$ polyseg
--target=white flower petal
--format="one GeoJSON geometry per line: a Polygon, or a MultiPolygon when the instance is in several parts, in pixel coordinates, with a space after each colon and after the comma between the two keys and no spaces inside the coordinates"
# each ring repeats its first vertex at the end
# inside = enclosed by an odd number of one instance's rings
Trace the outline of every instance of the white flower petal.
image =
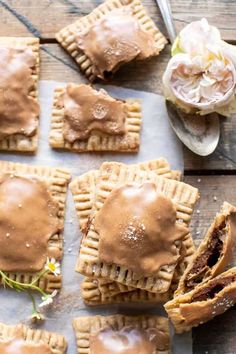
{"type": "Polygon", "coordinates": [[[207,44],[211,45],[212,47],[221,40],[220,31],[215,27],[209,25],[207,20],[204,17],[202,20],[193,22],[188,25],[179,33],[180,45],[184,52],[188,53],[194,56],[197,52],[199,54],[204,52],[207,44]]]}
{"type": "Polygon", "coordinates": [[[53,303],[53,299],[57,294],[57,290],[54,290],[52,294],[50,295],[48,295],[42,296],[42,300],[43,300],[39,305],[40,308],[49,306],[49,305],[53,303]]]}
{"type": "Polygon", "coordinates": [[[57,290],[54,290],[52,294],[51,295],[52,298],[56,296],[58,292],[57,290]]]}
{"type": "Polygon", "coordinates": [[[50,297],[48,297],[48,298],[38,305],[40,309],[41,308],[46,307],[50,305],[53,301],[54,300],[50,297]]]}

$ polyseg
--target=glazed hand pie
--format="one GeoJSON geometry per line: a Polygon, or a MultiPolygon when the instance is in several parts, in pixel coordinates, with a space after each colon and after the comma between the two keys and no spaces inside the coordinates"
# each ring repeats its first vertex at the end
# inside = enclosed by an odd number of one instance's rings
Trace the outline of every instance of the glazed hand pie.
{"type": "Polygon", "coordinates": [[[225,201],[220,211],[216,216],[199,247],[195,253],[192,260],[180,280],[179,286],[176,292],[176,295],[188,292],[194,289],[198,284],[210,279],[222,272],[224,270],[231,260],[236,241],[236,208],[225,201]]]}
{"type": "Polygon", "coordinates": [[[115,2],[112,0],[107,0],[95,9],[88,15],[79,19],[78,21],[66,27],[56,34],[56,39],[69,53],[76,61],[80,68],[91,82],[96,78],[107,79],[111,78],[116,71],[124,64],[134,60],[143,60],[158,55],[167,42],[165,38],[160,32],[146,12],[146,11],[139,0],[119,0],[115,2]]]}
{"type": "MultiPolygon", "coordinates": [[[[94,170],[86,173],[78,177],[72,182],[70,186],[73,194],[81,231],[86,234],[93,216],[97,188],[100,182],[101,174],[105,171],[109,173],[115,168],[119,169],[121,178],[124,174],[127,181],[133,180],[133,175],[138,168],[141,171],[151,171],[157,175],[173,179],[180,180],[181,176],[180,171],[172,171],[168,163],[164,158],[159,159],[128,166],[120,163],[108,162],[103,163],[100,170],[94,170]]],[[[82,297],[87,305],[95,305],[108,303],[135,302],[143,301],[152,302],[164,302],[171,298],[176,287],[180,277],[188,264],[194,252],[194,244],[190,235],[183,240],[183,250],[181,250],[181,259],[175,271],[171,286],[171,290],[163,294],[158,294],[152,293],[142,290],[104,278],[94,279],[90,278],[86,278],[82,285],[82,297]]]]}
{"type": "Polygon", "coordinates": [[[54,148],[58,148],[71,150],[79,152],[92,151],[106,151],[137,152],[140,144],[140,133],[142,116],[141,111],[141,106],[138,100],[130,99],[123,101],[115,99],[108,95],[104,89],[96,90],[88,85],[80,85],[70,84],[63,88],[56,88],[52,116],[50,139],[50,145],[54,148]]]}
{"type": "Polygon", "coordinates": [[[104,354],[135,354],[139,353],[146,354],[169,354],[171,350],[170,347],[170,336],[168,322],[167,318],[154,316],[135,316],[135,317],[119,315],[104,317],[100,316],[88,317],[81,317],[74,319],[73,324],[77,341],[77,353],[104,354]]]}
{"type": "Polygon", "coordinates": [[[58,334],[40,330],[31,329],[25,326],[20,324],[15,326],[8,326],[4,324],[0,323],[0,354],[5,354],[62,354],[66,353],[67,344],[64,336],[58,334]]]}
{"type": "MultiPolygon", "coordinates": [[[[65,206],[66,191],[70,176],[66,170],[51,168],[38,167],[2,161],[0,164],[1,169],[0,178],[0,204],[1,208],[0,221],[0,269],[13,279],[18,279],[24,283],[31,283],[38,273],[44,269],[47,259],[52,258],[58,261],[62,260],[62,236],[65,206]]],[[[37,285],[47,292],[51,292],[61,287],[61,276],[56,276],[50,272],[37,280],[37,285]]]]}
{"type": "Polygon", "coordinates": [[[35,151],[37,147],[37,143],[39,110],[39,105],[37,101],[38,91],[37,87],[39,76],[39,39],[35,38],[24,38],[0,37],[0,127],[0,149],[11,151],[35,151]]]}
{"type": "Polygon", "coordinates": [[[169,317],[173,323],[177,333],[181,333],[185,331],[189,331],[190,329],[210,320],[216,316],[226,311],[236,303],[236,268],[234,267],[212,279],[199,284],[191,291],[185,294],[176,297],[164,305],[169,317]]]}
{"type": "Polygon", "coordinates": [[[180,257],[180,251],[183,240],[189,237],[188,224],[193,207],[198,197],[197,190],[180,182],[161,177],[150,171],[141,171],[137,165],[130,168],[114,163],[110,163],[109,167],[105,165],[100,171],[100,177],[96,192],[94,204],[93,218],[88,227],[88,233],[83,237],[77,268],[79,272],[88,276],[105,278],[138,288],[154,292],[165,293],[170,286],[174,271],[180,257]],[[171,235],[161,242],[155,242],[155,229],[159,229],[158,235],[160,241],[162,232],[171,235]],[[116,236],[115,242],[111,243],[110,234],[116,236]],[[127,212],[124,211],[123,216],[119,214],[123,207],[127,208],[127,212]],[[110,226],[114,232],[106,233],[110,226]],[[133,255],[139,254],[139,258],[133,255]],[[109,220],[114,221],[111,225],[109,220]],[[150,212],[145,214],[146,210],[150,212]],[[159,257],[157,262],[157,254],[159,257]]]}

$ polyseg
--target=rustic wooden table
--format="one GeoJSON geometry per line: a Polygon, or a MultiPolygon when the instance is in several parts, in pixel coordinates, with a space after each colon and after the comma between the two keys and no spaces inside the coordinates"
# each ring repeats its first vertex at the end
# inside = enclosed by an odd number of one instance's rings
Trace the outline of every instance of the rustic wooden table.
{"type": "MultiPolygon", "coordinates": [[[[80,16],[88,14],[95,6],[102,2],[102,0],[0,0],[0,36],[36,36],[40,38],[41,46],[41,79],[80,82],[85,81],[84,77],[79,73],[76,65],[55,41],[54,36],[55,32],[74,21],[80,16]]],[[[231,202],[236,204],[236,192],[234,195],[234,187],[236,190],[236,117],[221,120],[221,139],[217,149],[210,157],[202,158],[196,156],[186,149],[184,151],[186,181],[200,188],[201,198],[198,208],[200,213],[195,212],[192,228],[197,243],[212,218],[224,200],[231,202]]],[[[236,0],[171,0],[175,23],[178,30],[191,21],[199,19],[205,16],[212,23],[220,28],[223,38],[231,43],[236,45],[236,0]]],[[[236,354],[236,324],[235,320],[236,310],[235,307],[223,315],[193,331],[193,354],[236,354]]],[[[161,93],[161,78],[170,54],[170,46],[168,45],[160,56],[145,63],[134,63],[120,70],[113,81],[113,84],[157,93],[161,93]]],[[[156,24],[166,34],[163,22],[154,0],[143,0],[156,24]]]]}

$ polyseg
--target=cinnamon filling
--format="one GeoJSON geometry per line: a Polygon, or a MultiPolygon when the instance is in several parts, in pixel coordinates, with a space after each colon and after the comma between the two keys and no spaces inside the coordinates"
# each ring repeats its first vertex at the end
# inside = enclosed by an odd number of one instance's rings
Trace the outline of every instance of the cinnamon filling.
{"type": "Polygon", "coordinates": [[[110,264],[114,263],[120,266],[123,266],[136,273],[147,276],[154,275],[162,266],[176,263],[179,257],[179,249],[176,244],[179,241],[188,233],[188,229],[184,225],[176,223],[176,210],[171,200],[160,194],[156,190],[155,184],[151,183],[145,183],[142,185],[125,185],[112,191],[105,202],[103,206],[96,216],[94,222],[95,228],[100,235],[99,242],[99,259],[103,262],[110,264]]]}
{"type": "Polygon", "coordinates": [[[0,47],[0,126],[0,140],[14,134],[22,134],[30,137],[36,133],[37,124],[37,120],[39,113],[39,106],[35,99],[30,96],[30,93],[35,85],[31,75],[32,69],[36,63],[35,57],[31,49],[27,48],[16,49],[14,48],[0,47]]]}
{"type": "Polygon", "coordinates": [[[132,327],[125,327],[119,330],[115,330],[111,328],[106,328],[96,333],[90,335],[90,354],[136,354],[140,353],[145,354],[156,354],[157,351],[165,350],[168,345],[169,339],[167,335],[163,332],[159,331],[155,328],[152,328],[144,330],[140,328],[132,327]]]}
{"type": "Polygon", "coordinates": [[[1,341],[0,339],[0,353],[3,354],[52,354],[52,352],[48,344],[41,342],[43,343],[34,343],[23,339],[23,333],[21,329],[17,328],[15,332],[15,338],[7,341],[1,341]]]}
{"type": "Polygon", "coordinates": [[[134,10],[132,6],[124,6],[121,8],[112,10],[84,32],[80,31],[77,35],[77,45],[86,54],[93,64],[95,68],[93,73],[97,76],[103,79],[109,79],[118,68],[125,63],[129,62],[134,59],[144,59],[154,55],[156,50],[155,45],[155,39],[153,34],[142,29],[138,21],[134,15],[134,10]]]}
{"type": "Polygon", "coordinates": [[[227,286],[236,281],[236,276],[228,276],[228,277],[216,279],[212,281],[211,282],[209,285],[200,290],[192,296],[191,302],[204,301],[209,300],[207,299],[212,299],[221,291],[227,286]]]}
{"type": "Polygon", "coordinates": [[[125,103],[120,100],[114,99],[103,90],[97,91],[87,85],[71,85],[66,86],[66,91],[61,98],[60,104],[64,107],[64,120],[63,133],[65,140],[66,140],[72,143],[76,140],[81,140],[88,139],[93,131],[98,131],[105,134],[112,135],[123,135],[125,132],[125,126],[126,110],[125,103]]]}
{"type": "Polygon", "coordinates": [[[59,258],[61,252],[53,244],[49,244],[49,239],[61,229],[61,223],[58,217],[59,207],[50,194],[45,183],[34,177],[28,177],[5,174],[0,179],[0,270],[10,272],[31,272],[40,271],[44,266],[47,257],[59,258]]]}
{"type": "Polygon", "coordinates": [[[212,233],[210,241],[208,243],[206,251],[202,254],[196,258],[193,265],[191,270],[186,276],[185,282],[185,286],[190,290],[194,288],[198,283],[201,283],[204,277],[208,270],[215,266],[221,257],[223,248],[224,240],[226,236],[227,222],[225,219],[212,233]]]}

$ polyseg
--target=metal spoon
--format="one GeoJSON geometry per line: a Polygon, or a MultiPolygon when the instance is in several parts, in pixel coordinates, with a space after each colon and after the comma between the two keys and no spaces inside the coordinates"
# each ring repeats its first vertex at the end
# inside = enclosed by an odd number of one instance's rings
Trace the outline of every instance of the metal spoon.
{"type": "MultiPolygon", "coordinates": [[[[193,152],[201,156],[205,156],[209,155],[214,151],[218,144],[220,133],[219,115],[215,113],[203,116],[200,116],[196,114],[186,114],[180,110],[170,102],[166,101],[166,106],[171,126],[181,141],[193,152]]],[[[176,37],[176,33],[173,21],[169,0],[156,0],[163,18],[172,45],[176,37]]]]}

